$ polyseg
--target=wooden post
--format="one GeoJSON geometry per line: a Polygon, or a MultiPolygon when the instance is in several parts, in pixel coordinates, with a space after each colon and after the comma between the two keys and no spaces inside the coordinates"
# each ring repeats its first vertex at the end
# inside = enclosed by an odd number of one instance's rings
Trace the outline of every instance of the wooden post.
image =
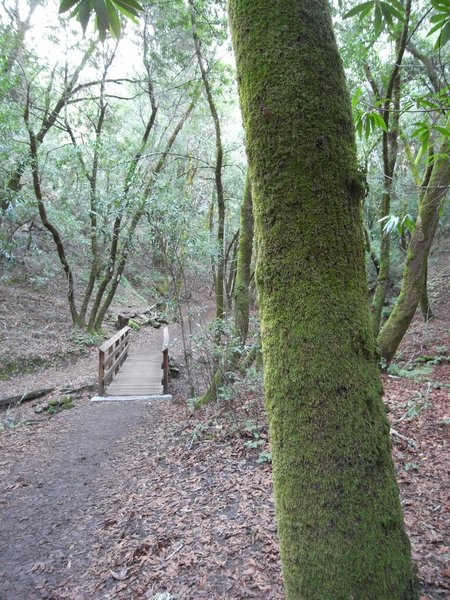
{"type": "Polygon", "coordinates": [[[98,388],[98,392],[99,396],[103,396],[104,394],[104,351],[100,349],[99,350],[99,373],[98,388]]]}
{"type": "Polygon", "coordinates": [[[169,346],[169,335],[168,328],[165,326],[164,333],[162,351],[163,359],[162,357],[162,362],[163,378],[162,376],[163,393],[166,394],[168,393],[169,376],[169,354],[168,350],[169,346]]]}

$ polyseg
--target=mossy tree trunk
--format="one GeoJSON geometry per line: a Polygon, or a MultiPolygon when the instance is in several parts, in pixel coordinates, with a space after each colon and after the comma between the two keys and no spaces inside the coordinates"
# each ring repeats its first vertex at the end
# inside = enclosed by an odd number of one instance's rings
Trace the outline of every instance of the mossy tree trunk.
{"type": "Polygon", "coordinates": [[[248,335],[249,319],[250,293],[251,265],[253,242],[253,214],[251,184],[247,171],[243,201],[240,213],[240,225],[237,264],[235,291],[234,318],[236,331],[239,337],[241,345],[245,344],[248,335]]]}
{"type": "Polygon", "coordinates": [[[409,543],[405,534],[392,460],[388,421],[385,413],[377,357],[367,302],[361,199],[364,189],[357,167],[350,103],[326,0],[230,0],[229,8],[250,171],[258,248],[257,279],[259,295],[267,409],[269,415],[277,522],[287,600],[408,600],[416,598],[409,543]]]}
{"type": "MultiPolygon", "coordinates": [[[[450,145],[447,137],[433,163],[433,168],[426,190],[421,199],[418,215],[407,254],[403,275],[401,290],[393,310],[380,332],[378,342],[382,357],[388,362],[392,359],[413,318],[418,305],[423,295],[425,282],[428,257],[439,220],[439,209],[450,185],[450,161],[448,157],[450,150],[450,145]]],[[[446,127],[450,127],[450,118],[447,122],[446,127]]]]}
{"type": "Polygon", "coordinates": [[[422,315],[425,322],[432,320],[434,316],[429,298],[428,291],[428,257],[425,266],[424,264],[423,272],[423,276],[422,289],[420,299],[420,306],[422,315]]]}

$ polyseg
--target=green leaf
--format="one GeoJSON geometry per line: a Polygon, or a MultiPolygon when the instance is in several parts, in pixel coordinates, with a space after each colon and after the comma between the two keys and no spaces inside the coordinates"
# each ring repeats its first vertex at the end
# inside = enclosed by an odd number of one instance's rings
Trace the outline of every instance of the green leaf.
{"type": "Polygon", "coordinates": [[[389,4],[393,7],[396,8],[403,16],[404,11],[404,7],[400,1],[398,0],[388,0],[389,4]]]}
{"type": "Polygon", "coordinates": [[[109,18],[110,28],[111,34],[117,39],[119,39],[121,34],[121,24],[117,12],[112,3],[111,0],[105,0],[109,18]]]}
{"type": "Polygon", "coordinates": [[[106,36],[106,32],[109,30],[109,20],[108,11],[104,0],[91,0],[97,19],[97,24],[100,36],[103,42],[106,36]]]}
{"type": "Polygon", "coordinates": [[[427,37],[430,37],[432,34],[441,29],[441,23],[439,23],[436,25],[428,32],[427,37]]]}
{"type": "MultiPolygon", "coordinates": [[[[374,1],[372,0],[371,1],[362,3],[362,4],[356,6],[346,13],[343,17],[344,19],[352,17],[365,11],[368,9],[370,10],[373,6],[374,5],[374,1]]],[[[366,14],[368,14],[367,11],[366,14]]]]}
{"type": "MultiPolygon", "coordinates": [[[[404,463],[403,467],[405,471],[415,470],[415,471],[419,470],[419,466],[417,463],[411,462],[408,462],[404,463]]],[[[415,414],[414,416],[416,416],[415,414]]]]}
{"type": "Polygon", "coordinates": [[[138,13],[143,11],[143,9],[138,3],[133,0],[112,0],[113,3],[119,7],[119,5],[126,10],[132,14],[138,17],[138,13]]]}
{"type": "Polygon", "coordinates": [[[382,13],[379,5],[378,2],[375,6],[374,17],[374,22],[375,36],[379,36],[383,28],[383,24],[382,13]]]}
{"type": "Polygon", "coordinates": [[[445,13],[441,13],[434,15],[430,18],[430,22],[435,23],[441,23],[441,22],[446,20],[447,16],[445,13]]]}
{"type": "Polygon", "coordinates": [[[362,92],[362,90],[361,88],[357,88],[353,96],[351,102],[353,110],[357,105],[361,96],[362,92]]]}
{"type": "Polygon", "coordinates": [[[90,0],[81,0],[79,7],[77,11],[77,15],[82,27],[83,32],[85,35],[90,18],[92,7],[90,0]]]}
{"type": "Polygon", "coordinates": [[[370,115],[371,114],[367,115],[365,125],[365,137],[367,141],[369,137],[371,130],[371,120],[370,115]]]}
{"type": "Polygon", "coordinates": [[[385,21],[388,25],[388,26],[392,26],[393,22],[392,17],[392,15],[388,8],[388,4],[387,6],[386,3],[380,1],[379,5],[385,21]]]}
{"type": "Polygon", "coordinates": [[[378,113],[374,112],[373,114],[372,112],[374,124],[381,129],[386,132],[388,131],[386,123],[383,117],[378,113]]]}
{"type": "Polygon", "coordinates": [[[401,221],[402,229],[405,228],[411,233],[414,231],[415,227],[415,223],[411,215],[407,214],[406,214],[401,221]]]}
{"type": "Polygon", "coordinates": [[[441,126],[435,125],[434,128],[436,130],[446,137],[450,137],[450,130],[446,128],[441,126]]]}
{"type": "Polygon", "coordinates": [[[431,0],[431,3],[434,9],[435,8],[437,10],[441,10],[448,11],[449,9],[448,0],[431,0]]]}
{"type": "Polygon", "coordinates": [[[363,133],[363,124],[360,114],[357,118],[355,123],[356,131],[359,137],[361,138],[363,133]]]}
{"type": "Polygon", "coordinates": [[[380,1],[379,4],[384,14],[386,13],[390,15],[390,17],[395,16],[399,21],[403,21],[403,13],[396,8],[385,2],[380,1]]]}
{"type": "Polygon", "coordinates": [[[137,12],[133,9],[129,9],[122,4],[119,0],[111,0],[111,1],[118,10],[120,12],[127,18],[136,23],[138,22],[136,17],[138,16],[137,12]]]}
{"type": "Polygon", "coordinates": [[[59,7],[59,14],[66,12],[74,7],[79,1],[80,0],[62,0],[59,7]]]}
{"type": "Polygon", "coordinates": [[[450,39],[450,20],[449,20],[444,27],[438,39],[436,46],[442,48],[450,39]]]}

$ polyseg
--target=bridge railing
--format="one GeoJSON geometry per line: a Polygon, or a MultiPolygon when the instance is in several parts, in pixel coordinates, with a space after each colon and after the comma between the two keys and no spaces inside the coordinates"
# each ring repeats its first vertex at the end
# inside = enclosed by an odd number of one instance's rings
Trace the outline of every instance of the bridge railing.
{"type": "Polygon", "coordinates": [[[163,371],[163,376],[161,382],[163,386],[163,393],[166,394],[168,393],[169,376],[169,351],[168,353],[169,345],[169,332],[167,327],[165,327],[163,333],[162,356],[162,362],[161,367],[163,371]]]}
{"type": "Polygon", "coordinates": [[[117,333],[99,347],[99,372],[98,393],[100,396],[104,395],[105,390],[119,370],[126,358],[128,354],[130,335],[131,328],[125,327],[117,333]]]}

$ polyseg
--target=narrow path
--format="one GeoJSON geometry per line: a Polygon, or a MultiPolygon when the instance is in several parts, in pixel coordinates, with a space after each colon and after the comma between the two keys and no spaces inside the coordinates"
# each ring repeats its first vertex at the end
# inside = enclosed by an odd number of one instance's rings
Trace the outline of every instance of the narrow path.
{"type": "Polygon", "coordinates": [[[8,480],[9,486],[1,490],[0,501],[1,516],[0,527],[0,600],[29,600],[93,597],[63,592],[75,587],[95,561],[97,536],[102,524],[111,493],[117,486],[117,477],[126,485],[126,475],[121,470],[121,454],[125,446],[131,452],[137,452],[134,441],[137,432],[143,428],[150,432],[158,421],[158,413],[161,402],[154,401],[151,407],[145,402],[94,404],[86,403],[79,409],[58,414],[48,423],[26,430],[17,431],[13,434],[20,437],[22,446],[11,453],[8,449],[8,436],[4,435],[0,442],[0,473],[2,481],[8,480]]]}

